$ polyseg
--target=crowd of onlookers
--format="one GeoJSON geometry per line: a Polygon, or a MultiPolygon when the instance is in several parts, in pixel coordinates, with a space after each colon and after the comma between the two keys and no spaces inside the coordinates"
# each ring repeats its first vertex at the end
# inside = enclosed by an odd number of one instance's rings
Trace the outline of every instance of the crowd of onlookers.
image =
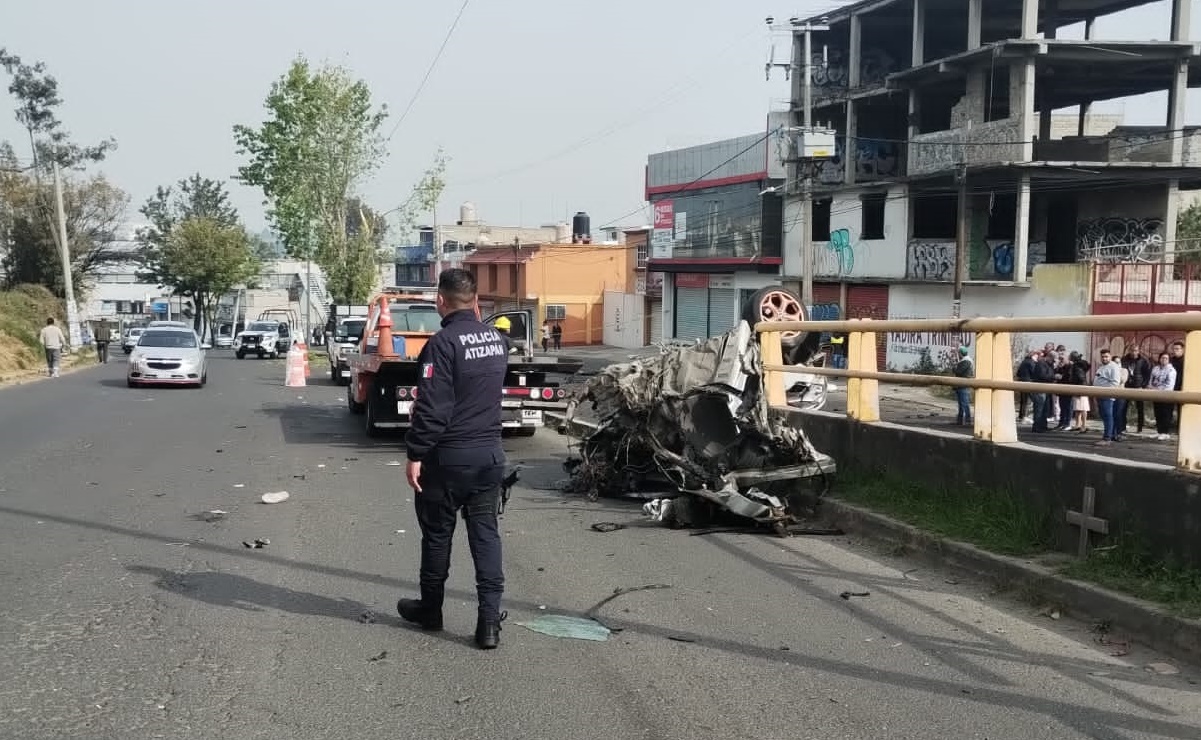
{"type": "MultiPolygon", "coordinates": [[[[1018,381],[1063,385],[1063,393],[1040,393],[1018,394],[1018,422],[1031,424],[1033,432],[1087,432],[1090,413],[1101,420],[1103,436],[1097,444],[1103,446],[1122,440],[1127,435],[1131,406],[1134,412],[1135,432],[1142,435],[1149,422],[1144,402],[1102,397],[1091,398],[1073,394],[1072,387],[1090,385],[1101,388],[1151,389],[1161,391],[1180,391],[1183,378],[1184,342],[1174,342],[1155,358],[1144,357],[1140,348],[1132,344],[1120,358],[1106,349],[1101,351],[1095,368],[1080,352],[1069,352],[1064,346],[1048,343],[1041,349],[1031,349],[1017,367],[1015,376],[1018,381]]],[[[1156,439],[1166,440],[1179,429],[1179,404],[1155,402],[1153,406],[1156,439]]]]}

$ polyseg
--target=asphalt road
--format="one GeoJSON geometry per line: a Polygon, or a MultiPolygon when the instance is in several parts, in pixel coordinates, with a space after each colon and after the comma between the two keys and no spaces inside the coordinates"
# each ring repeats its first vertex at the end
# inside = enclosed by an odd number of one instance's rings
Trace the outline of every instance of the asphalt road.
{"type": "Polygon", "coordinates": [[[1054,620],[964,579],[925,569],[844,538],[778,538],[723,534],[696,536],[646,525],[634,504],[568,499],[548,489],[560,477],[566,439],[550,433],[508,443],[512,462],[527,466],[504,520],[510,613],[500,650],[483,654],[469,645],[474,616],[469,561],[460,535],[445,634],[427,634],[402,627],[392,611],[397,596],[413,593],[419,540],[408,491],[394,462],[403,459],[397,441],[368,442],[343,406],[343,390],[322,383],[303,389],[284,389],[282,362],[234,360],[214,352],[207,389],[127,390],[119,363],[0,391],[0,738],[463,738],[864,739],[1196,738],[1201,736],[1201,688],[1193,668],[1163,676],[1144,667],[1168,659],[1137,647],[1121,658],[1097,643],[1086,625],[1054,620]],[[671,588],[622,595],[599,611],[606,623],[623,629],[605,642],[586,642],[535,634],[516,623],[543,615],[580,613],[620,588],[667,583],[671,588]],[[258,504],[259,494],[282,489],[292,494],[284,504],[258,504]],[[600,520],[628,526],[604,535],[589,529],[600,520]],[[242,546],[256,537],[271,540],[262,550],[242,546]],[[870,592],[870,597],[839,598],[843,591],[870,592]]]}

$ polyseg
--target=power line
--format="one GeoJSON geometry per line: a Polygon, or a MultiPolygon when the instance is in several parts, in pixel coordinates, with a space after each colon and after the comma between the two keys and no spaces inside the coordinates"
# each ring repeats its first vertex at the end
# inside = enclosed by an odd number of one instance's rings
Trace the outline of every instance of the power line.
{"type": "Polygon", "coordinates": [[[385,144],[389,143],[413,107],[425,86],[447,46],[468,5],[471,0],[464,0],[460,8],[442,41],[440,46],[413,95],[385,141],[385,144]]]}

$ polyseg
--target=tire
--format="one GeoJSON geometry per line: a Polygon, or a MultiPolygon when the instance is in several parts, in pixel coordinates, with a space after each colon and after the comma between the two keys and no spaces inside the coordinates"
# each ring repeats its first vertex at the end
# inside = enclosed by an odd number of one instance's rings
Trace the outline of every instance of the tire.
{"type": "Polygon", "coordinates": [[[376,425],[376,409],[377,405],[370,396],[365,405],[365,430],[368,437],[373,438],[380,436],[380,430],[376,425]]]}
{"type": "Polygon", "coordinates": [[[130,388],[134,388],[138,387],[136,383],[132,380],[131,379],[127,379],[127,386],[130,388]]]}
{"type": "Polygon", "coordinates": [[[245,359],[245,354],[244,352],[240,350],[236,352],[236,359],[241,360],[245,359]]]}
{"type": "Polygon", "coordinates": [[[361,404],[355,401],[354,397],[353,386],[349,382],[346,387],[347,389],[347,402],[348,408],[351,413],[356,415],[364,413],[365,409],[364,404],[361,404]]]}
{"type": "Polygon", "coordinates": [[[512,429],[512,436],[517,437],[526,438],[535,436],[538,427],[523,427],[512,429]]]}
{"type": "Polygon", "coordinates": [[[330,372],[331,376],[331,379],[334,384],[342,384],[343,374],[341,370],[337,365],[333,365],[330,372]]]}
{"type": "MultiPolygon", "coordinates": [[[[753,326],[757,323],[779,321],[801,321],[808,320],[808,312],[800,298],[796,293],[780,286],[769,286],[756,291],[743,307],[742,318],[753,326]]],[[[816,354],[821,337],[820,333],[812,332],[784,332],[781,337],[783,359],[788,364],[802,364],[816,354]]]]}
{"type": "Polygon", "coordinates": [[[207,372],[201,378],[198,384],[197,388],[202,388],[206,386],[207,382],[207,372]]]}

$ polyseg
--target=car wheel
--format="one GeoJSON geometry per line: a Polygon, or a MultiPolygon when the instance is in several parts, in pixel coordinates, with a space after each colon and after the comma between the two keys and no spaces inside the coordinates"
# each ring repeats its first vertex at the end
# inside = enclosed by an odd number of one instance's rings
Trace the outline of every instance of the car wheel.
{"type": "Polygon", "coordinates": [[[202,388],[206,385],[207,381],[207,372],[199,379],[198,387],[202,388]]]}
{"type": "Polygon", "coordinates": [[[237,359],[241,360],[245,358],[245,353],[241,351],[237,351],[235,354],[237,359]]]}
{"type": "MultiPolygon", "coordinates": [[[[743,307],[742,318],[753,326],[761,322],[808,321],[807,310],[798,295],[792,291],[779,286],[770,286],[757,290],[743,307]]],[[[803,364],[817,351],[821,335],[814,332],[781,332],[782,353],[786,364],[803,364]]]]}
{"type": "Polygon", "coordinates": [[[127,386],[130,388],[136,388],[137,384],[132,380],[131,379],[127,379],[127,386]]]}
{"type": "Polygon", "coordinates": [[[347,385],[347,403],[349,411],[353,414],[362,414],[364,411],[364,405],[357,402],[354,397],[353,386],[350,384],[347,385]]]}
{"type": "Polygon", "coordinates": [[[331,379],[334,384],[340,384],[342,381],[342,372],[339,366],[331,366],[331,379]]]}
{"type": "Polygon", "coordinates": [[[374,438],[380,435],[380,430],[376,424],[376,413],[377,405],[370,397],[365,405],[365,430],[368,437],[374,438]]]}

